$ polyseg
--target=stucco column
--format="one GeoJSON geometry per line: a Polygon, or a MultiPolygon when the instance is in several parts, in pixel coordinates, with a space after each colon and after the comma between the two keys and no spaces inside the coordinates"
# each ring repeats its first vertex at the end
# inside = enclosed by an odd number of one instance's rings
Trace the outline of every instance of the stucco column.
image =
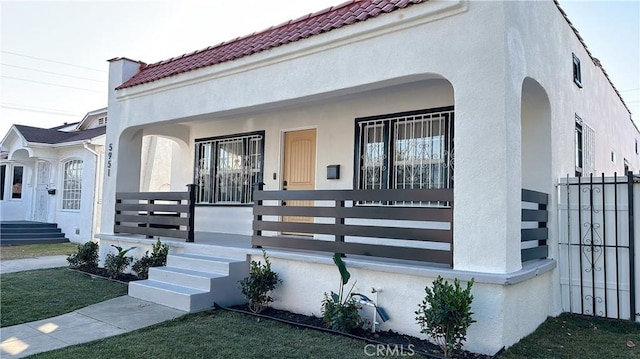
{"type": "Polygon", "coordinates": [[[139,191],[140,162],[142,131],[125,131],[128,121],[127,111],[118,100],[115,88],[123,83],[136,73],[142,63],[124,58],[109,59],[108,123],[105,146],[102,197],[102,207],[100,231],[104,234],[113,234],[115,208],[115,192],[120,191],[139,191]]]}
{"type": "Polygon", "coordinates": [[[507,91],[503,77],[494,74],[493,78],[467,79],[463,85],[454,83],[456,117],[455,122],[454,243],[454,269],[493,273],[507,273],[521,269],[520,256],[521,180],[520,163],[520,94],[507,91]]]}

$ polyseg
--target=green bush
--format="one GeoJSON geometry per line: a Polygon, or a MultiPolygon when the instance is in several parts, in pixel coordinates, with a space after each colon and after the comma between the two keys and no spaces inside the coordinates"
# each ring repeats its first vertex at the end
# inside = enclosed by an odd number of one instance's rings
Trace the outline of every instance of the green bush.
{"type": "Polygon", "coordinates": [[[472,319],[471,304],[474,298],[470,291],[474,281],[473,277],[467,284],[466,289],[462,289],[458,280],[454,278],[454,284],[452,285],[446,281],[439,275],[433,283],[432,289],[425,287],[426,296],[416,312],[416,320],[421,328],[421,332],[431,337],[440,346],[444,353],[445,357],[449,357],[455,350],[461,349],[463,343],[466,339],[467,328],[476,321],[472,319]]]}
{"type": "Polygon", "coordinates": [[[98,254],[98,244],[92,241],[89,241],[83,244],[80,244],[77,246],[78,252],[67,257],[67,261],[69,262],[69,267],[75,269],[79,269],[85,271],[94,271],[98,266],[99,255],[98,254]]]}
{"type": "Polygon", "coordinates": [[[106,255],[105,262],[105,268],[110,278],[116,278],[123,273],[127,266],[132,263],[133,257],[126,257],[126,253],[137,247],[132,247],[128,249],[124,250],[121,246],[111,245],[118,250],[117,254],[110,253],[106,255]]]}
{"type": "Polygon", "coordinates": [[[348,282],[350,278],[350,274],[347,269],[339,253],[336,253],[332,259],[338,268],[341,276],[341,283],[338,295],[332,291],[330,294],[324,293],[324,297],[322,304],[321,312],[323,321],[326,326],[334,330],[345,332],[350,332],[354,329],[362,325],[362,321],[359,315],[357,302],[354,296],[359,295],[356,293],[352,293],[355,283],[351,287],[345,294],[344,287],[348,282]]]}
{"type": "Polygon", "coordinates": [[[241,287],[242,293],[248,300],[249,309],[255,313],[259,313],[265,309],[269,303],[273,302],[273,298],[269,294],[281,281],[279,278],[278,274],[272,271],[266,252],[263,249],[263,255],[265,259],[265,263],[264,265],[259,261],[251,261],[249,276],[243,279],[239,282],[241,287]]]}
{"type": "Polygon", "coordinates": [[[139,259],[133,264],[132,269],[136,274],[138,278],[143,279],[148,279],[148,272],[150,267],[156,267],[165,266],[167,261],[167,257],[169,250],[168,245],[161,243],[159,238],[152,248],[152,253],[149,257],[149,251],[145,252],[144,256],[139,259]]]}

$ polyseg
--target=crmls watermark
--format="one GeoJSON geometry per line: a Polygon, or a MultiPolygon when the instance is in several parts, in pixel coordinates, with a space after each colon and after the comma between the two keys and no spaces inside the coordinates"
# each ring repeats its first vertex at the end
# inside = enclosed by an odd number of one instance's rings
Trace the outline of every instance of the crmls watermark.
{"type": "Polygon", "coordinates": [[[414,345],[412,344],[407,345],[383,344],[367,344],[364,348],[364,354],[371,357],[374,356],[398,356],[405,357],[413,356],[417,353],[413,350],[414,345]]]}

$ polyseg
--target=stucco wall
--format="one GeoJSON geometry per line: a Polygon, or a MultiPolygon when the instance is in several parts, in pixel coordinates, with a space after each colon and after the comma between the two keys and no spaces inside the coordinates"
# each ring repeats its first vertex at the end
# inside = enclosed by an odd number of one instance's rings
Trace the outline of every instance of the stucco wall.
{"type": "MultiPolygon", "coordinates": [[[[585,49],[555,6],[550,2],[505,2],[505,28],[507,49],[510,55],[507,60],[515,90],[527,75],[539,82],[547,92],[550,99],[552,114],[553,172],[555,177],[573,176],[575,172],[574,143],[575,119],[576,114],[595,130],[596,139],[595,150],[595,168],[597,176],[603,172],[608,175],[623,172],[623,159],[626,158],[634,172],[640,171],[640,157],[635,151],[635,141],[640,141],[640,134],[634,126],[626,109],[601,70],[590,58],[585,49]],[[572,52],[580,59],[583,87],[578,87],[573,81],[573,65],[572,52]],[[611,150],[617,154],[617,163],[611,162],[611,150]]],[[[608,64],[603,64],[605,70],[608,64]]]]}
{"type": "MultiPolygon", "coordinates": [[[[425,337],[416,323],[415,312],[425,296],[425,287],[430,286],[437,275],[441,275],[451,283],[455,277],[461,278],[462,286],[466,285],[466,281],[473,277],[476,281],[472,288],[474,299],[472,305],[473,319],[477,321],[469,327],[465,349],[479,353],[494,354],[504,346],[509,347],[536,329],[539,324],[546,319],[550,304],[551,297],[539,294],[550,291],[550,271],[522,282],[510,285],[494,282],[499,281],[499,277],[478,277],[477,273],[434,270],[430,272],[422,269],[397,271],[392,263],[384,263],[375,269],[364,260],[351,261],[348,257],[345,261],[351,276],[347,289],[355,282],[354,292],[362,293],[373,299],[372,287],[378,291],[378,305],[386,311],[391,320],[379,325],[380,330],[392,330],[421,338],[425,337]]],[[[338,270],[328,257],[302,255],[298,258],[271,251],[269,255],[273,270],[279,274],[283,283],[273,292],[274,302],[272,307],[319,317],[321,316],[321,306],[324,293],[337,292],[341,283],[338,270]]],[[[252,260],[264,261],[261,255],[252,255],[252,260]]],[[[360,314],[364,317],[371,312],[366,310],[360,314]]]]}

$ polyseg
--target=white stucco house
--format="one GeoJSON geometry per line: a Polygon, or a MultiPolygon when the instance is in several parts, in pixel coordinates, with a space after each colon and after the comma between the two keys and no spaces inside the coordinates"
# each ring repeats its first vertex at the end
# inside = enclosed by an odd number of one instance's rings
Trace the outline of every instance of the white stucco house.
{"type": "MultiPolygon", "coordinates": [[[[359,291],[379,290],[378,301],[392,318],[381,327],[420,336],[413,314],[424,295],[424,287],[439,275],[464,280],[475,278],[473,310],[477,321],[469,330],[466,349],[491,354],[529,334],[548,317],[561,313],[557,252],[557,185],[560,177],[640,170],[639,135],[628,109],[598,60],[594,58],[558,5],[552,1],[477,1],[364,0],[348,2],[241,38],[153,64],[122,58],[110,59],[107,145],[112,161],[105,169],[100,239],[106,243],[145,243],[143,239],[114,229],[124,221],[115,198],[119,192],[138,192],[141,187],[142,146],[145,136],[161,136],[172,141],[171,191],[184,191],[186,184],[195,184],[195,244],[172,244],[176,254],[222,256],[222,241],[250,238],[254,246],[264,246],[285,283],[276,292],[275,307],[317,316],[324,291],[336,290],[337,272],[330,259],[332,251],[344,251],[359,291]],[[531,190],[541,212],[533,238],[524,236],[523,190],[531,190]],[[208,236],[211,250],[198,245],[198,233],[208,236]]],[[[164,285],[148,281],[148,299],[181,296],[186,279],[164,285]]],[[[241,257],[261,258],[258,248],[241,249],[241,257]]],[[[143,297],[140,283],[129,292],[143,297]]]]}
{"type": "Polygon", "coordinates": [[[20,125],[13,125],[0,143],[2,154],[0,161],[1,188],[0,193],[0,221],[31,221],[57,224],[64,234],[73,242],[86,242],[99,232],[99,226],[102,170],[104,166],[104,146],[107,118],[107,108],[89,111],[80,122],[64,125],[49,129],[20,125]]]}
{"type": "MultiPolygon", "coordinates": [[[[2,154],[0,161],[0,222],[22,221],[56,224],[70,241],[82,243],[92,239],[99,233],[103,171],[105,164],[105,142],[107,123],[107,108],[101,108],[87,113],[81,121],[48,129],[22,125],[13,125],[0,143],[2,154]]],[[[142,164],[140,191],[168,191],[170,187],[171,154],[175,151],[173,142],[160,137],[150,136],[144,140],[141,154],[142,164]]]]}

